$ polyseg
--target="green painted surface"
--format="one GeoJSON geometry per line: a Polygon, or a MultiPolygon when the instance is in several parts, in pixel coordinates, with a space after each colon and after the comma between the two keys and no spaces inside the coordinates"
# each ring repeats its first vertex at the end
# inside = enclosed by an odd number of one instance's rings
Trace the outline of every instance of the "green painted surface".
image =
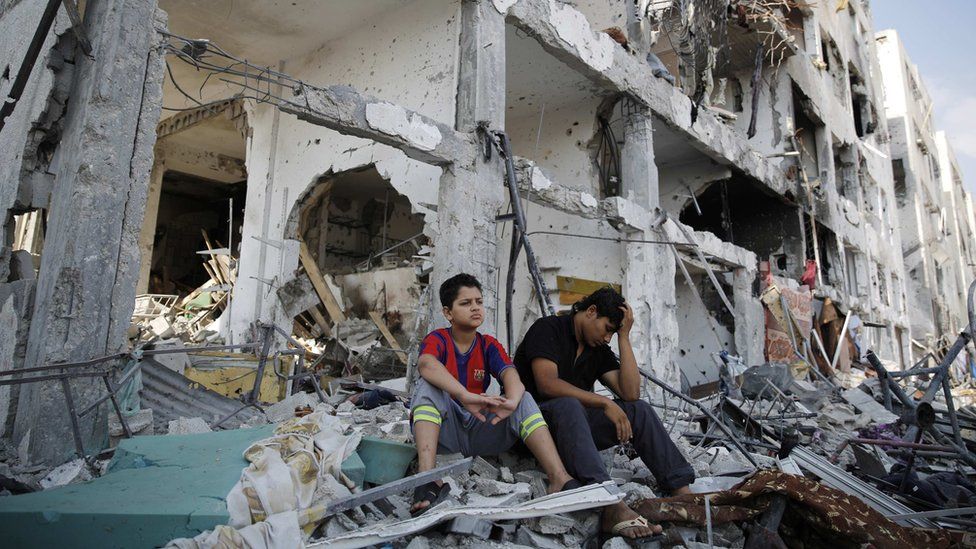
{"type": "Polygon", "coordinates": [[[366,469],[365,465],[357,452],[354,452],[341,463],[341,471],[361,489],[364,488],[364,484],[366,473],[366,469]]]}
{"type": "Polygon", "coordinates": [[[273,435],[273,425],[261,427],[192,435],[155,436],[139,437],[122,441],[105,475],[92,481],[37,493],[0,498],[0,530],[4,547],[82,547],[119,548],[158,547],[177,537],[190,537],[228,521],[225,498],[247,464],[241,454],[253,442],[273,435]]]}
{"type": "Polygon", "coordinates": [[[372,484],[381,485],[403,478],[410,463],[416,455],[416,449],[413,445],[387,440],[370,437],[363,437],[357,449],[359,456],[365,465],[365,481],[372,484]]]}

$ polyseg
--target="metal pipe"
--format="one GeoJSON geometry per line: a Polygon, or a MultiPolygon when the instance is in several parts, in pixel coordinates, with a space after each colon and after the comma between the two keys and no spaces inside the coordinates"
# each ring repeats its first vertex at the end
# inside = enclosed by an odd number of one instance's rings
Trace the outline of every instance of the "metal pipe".
{"type": "Polygon", "coordinates": [[[269,325],[262,326],[265,332],[262,351],[259,360],[256,375],[255,383],[248,398],[248,403],[254,403],[258,402],[261,385],[264,372],[273,338],[273,326],[269,325]]]}
{"type": "Polygon", "coordinates": [[[638,372],[644,377],[659,387],[664,391],[696,407],[718,426],[729,439],[736,448],[754,467],[759,468],[759,464],[751,454],[744,447],[729,427],[722,422],[709,410],[699,402],[676,390],[652,374],[639,367],[638,372]]]}
{"type": "Polygon", "coordinates": [[[508,266],[506,274],[505,302],[506,335],[508,348],[512,349],[514,343],[513,310],[514,285],[516,269],[516,262],[521,246],[522,241],[518,227],[513,224],[508,266]]]}
{"type": "Polygon", "coordinates": [[[888,375],[893,378],[898,378],[915,376],[920,375],[930,374],[939,372],[942,368],[937,366],[928,368],[913,370],[898,371],[894,372],[889,372],[888,375]]]}
{"type": "Polygon", "coordinates": [[[6,118],[13,112],[25,89],[38,57],[55,19],[62,0],[48,0],[47,4],[20,66],[7,98],[0,107],[0,133],[3,130],[6,118]]]}
{"type": "Polygon", "coordinates": [[[103,376],[102,379],[110,398],[126,438],[132,438],[133,434],[130,429],[125,419],[112,387],[106,376],[103,376]]]}
{"type": "Polygon", "coordinates": [[[527,264],[540,301],[540,307],[543,315],[553,315],[555,311],[551,303],[545,283],[538,269],[537,260],[530,242],[524,236],[527,226],[516,179],[514,161],[509,139],[506,132],[495,132],[499,139],[501,151],[505,159],[508,185],[516,225],[522,235],[522,244],[525,249],[527,264]]]}
{"type": "Polygon", "coordinates": [[[880,446],[888,446],[896,448],[950,452],[956,453],[955,448],[951,446],[937,445],[915,442],[909,442],[901,440],[874,439],[853,437],[843,441],[833,453],[828,460],[832,463],[836,463],[841,453],[852,443],[880,446]]]}
{"type": "Polygon", "coordinates": [[[72,431],[74,441],[76,449],[80,458],[85,459],[86,455],[80,431],[80,428],[74,405],[74,401],[69,382],[66,378],[60,379],[65,398],[65,402],[68,410],[72,431]]]}
{"type": "Polygon", "coordinates": [[[733,319],[737,319],[737,316],[731,303],[715,275],[713,270],[701,250],[701,249],[693,235],[680,223],[668,217],[666,219],[670,219],[682,234],[686,240],[694,244],[694,250],[699,259],[703,264],[706,270],[706,273],[723,303],[726,307],[733,319]]]}

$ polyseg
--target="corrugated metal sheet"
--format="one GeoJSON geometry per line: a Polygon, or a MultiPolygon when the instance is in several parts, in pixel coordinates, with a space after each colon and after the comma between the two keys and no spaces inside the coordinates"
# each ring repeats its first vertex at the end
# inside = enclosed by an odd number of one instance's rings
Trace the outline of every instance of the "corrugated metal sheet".
{"type": "MultiPolygon", "coordinates": [[[[913,510],[872,486],[834,465],[824,458],[802,447],[795,447],[790,456],[804,469],[814,474],[826,485],[858,498],[880,513],[886,516],[912,514],[913,510]]],[[[926,518],[915,518],[913,519],[891,519],[895,522],[904,526],[913,526],[925,528],[937,528],[937,524],[926,518]]]]}
{"type": "MultiPolygon", "coordinates": [[[[142,361],[142,387],[140,394],[142,407],[153,409],[154,426],[157,433],[165,432],[169,421],[183,417],[189,418],[200,417],[211,424],[236,410],[241,406],[241,402],[224,396],[210,390],[153,360],[148,358],[142,361]]],[[[263,414],[253,408],[247,408],[223,424],[222,429],[233,429],[238,427],[249,419],[263,414]]]]}

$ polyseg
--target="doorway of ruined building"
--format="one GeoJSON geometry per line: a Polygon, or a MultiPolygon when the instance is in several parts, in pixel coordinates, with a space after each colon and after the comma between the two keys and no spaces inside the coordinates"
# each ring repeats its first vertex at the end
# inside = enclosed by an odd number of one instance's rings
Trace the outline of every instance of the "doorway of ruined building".
{"type": "Polygon", "coordinates": [[[140,235],[141,266],[133,321],[143,328],[142,334],[147,337],[177,337],[185,341],[213,340],[221,330],[218,320],[229,305],[236,274],[246,197],[248,120],[242,100],[233,98],[190,109],[166,111],[157,126],[157,139],[144,220],[140,235]]]}
{"type": "MultiPolygon", "coordinates": [[[[679,330],[678,346],[675,352],[674,359],[682,375],[682,385],[686,382],[693,394],[714,394],[718,389],[720,353],[724,351],[733,356],[738,355],[735,340],[735,318],[722,301],[719,293],[707,275],[705,268],[695,259],[684,256],[683,260],[691,281],[690,286],[679,265],[675,281],[678,326],[679,330]]],[[[734,299],[731,281],[732,271],[723,271],[722,265],[713,262],[711,266],[724,292],[730,299],[734,299]]]]}
{"type": "Polygon", "coordinates": [[[427,321],[421,301],[431,266],[427,252],[424,215],[379,172],[373,164],[365,167],[324,175],[316,179],[296,201],[286,226],[286,237],[300,240],[300,263],[307,277],[295,278],[312,299],[289,305],[286,314],[291,317],[293,333],[310,349],[324,357],[325,373],[333,378],[359,374],[366,380],[377,381],[401,377],[406,374],[406,351],[421,337],[427,321]],[[330,292],[340,310],[330,309],[318,292],[330,292]],[[326,284],[317,288],[310,282],[314,276],[326,284]]]}
{"type": "Polygon", "coordinates": [[[230,245],[236,250],[243,219],[246,181],[226,183],[175,171],[166,171],[163,175],[155,223],[148,292],[152,294],[187,295],[206,283],[217,285],[227,282],[217,270],[225,267],[215,267],[208,262],[228,263],[221,257],[231,252],[230,245]],[[213,249],[214,253],[202,254],[213,249]]]}

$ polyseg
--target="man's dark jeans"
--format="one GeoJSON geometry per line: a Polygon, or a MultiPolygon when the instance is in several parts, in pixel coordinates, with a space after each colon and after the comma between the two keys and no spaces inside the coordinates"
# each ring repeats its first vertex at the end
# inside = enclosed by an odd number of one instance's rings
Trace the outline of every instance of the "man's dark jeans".
{"type": "MultiPolygon", "coordinates": [[[[571,397],[560,397],[540,403],[540,408],[556,444],[560,456],[569,474],[584,484],[604,482],[611,479],[598,452],[618,443],[615,426],[601,409],[584,407],[579,400],[571,397]]],[[[674,444],[661,421],[648,402],[614,400],[627,415],[633,430],[632,444],[639,456],[654,476],[660,488],[669,491],[688,485],[694,481],[694,471],[674,444]]]]}

